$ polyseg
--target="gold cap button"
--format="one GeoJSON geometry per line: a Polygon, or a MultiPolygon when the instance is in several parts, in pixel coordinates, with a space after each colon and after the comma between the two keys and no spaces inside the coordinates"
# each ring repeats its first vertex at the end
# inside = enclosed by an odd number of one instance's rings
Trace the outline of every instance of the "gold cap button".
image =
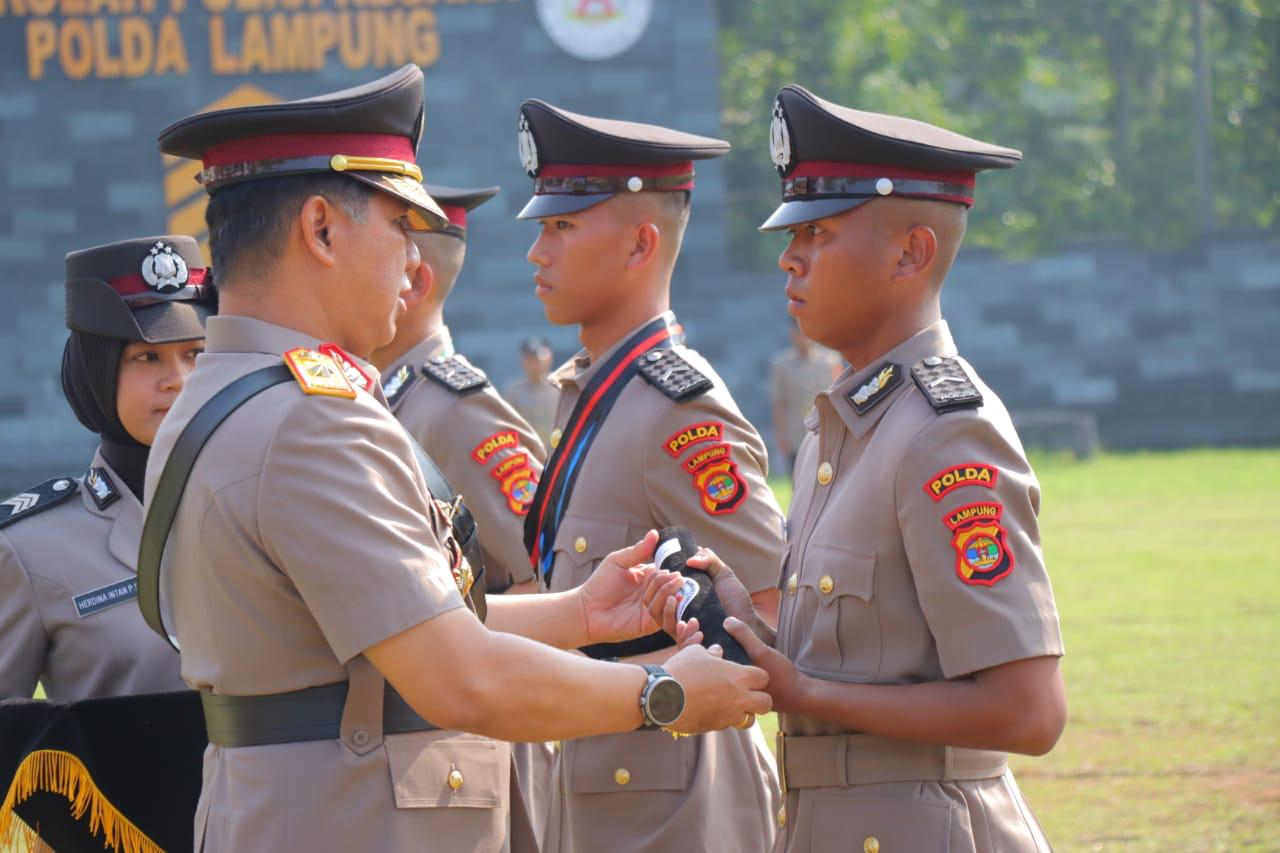
{"type": "Polygon", "coordinates": [[[561,440],[563,434],[561,428],[554,428],[549,437],[550,447],[553,449],[557,448],[561,440]]]}
{"type": "Polygon", "coordinates": [[[798,584],[797,576],[793,573],[788,579],[786,586],[787,592],[794,595],[797,590],[798,584]]]}
{"type": "Polygon", "coordinates": [[[787,819],[786,807],[785,804],[779,808],[777,814],[777,823],[779,828],[782,829],[786,827],[787,819]]]}
{"type": "Polygon", "coordinates": [[[863,845],[864,853],[879,853],[880,849],[880,844],[877,838],[873,836],[865,838],[863,845]]]}
{"type": "Polygon", "coordinates": [[[587,547],[587,541],[585,537],[579,536],[574,540],[574,548],[577,553],[584,553],[587,547]]]}
{"type": "Polygon", "coordinates": [[[822,593],[826,594],[831,592],[834,588],[834,580],[828,575],[823,575],[819,581],[819,587],[822,593]]]}
{"type": "Polygon", "coordinates": [[[833,468],[831,463],[823,461],[818,468],[817,475],[818,482],[822,485],[826,485],[830,483],[833,477],[833,468]]]}
{"type": "Polygon", "coordinates": [[[631,780],[631,775],[628,769],[624,768],[618,768],[614,774],[614,780],[619,785],[627,785],[631,780]]]}
{"type": "Polygon", "coordinates": [[[455,768],[448,773],[447,781],[450,788],[455,791],[459,790],[464,785],[464,779],[462,773],[455,768]]]}

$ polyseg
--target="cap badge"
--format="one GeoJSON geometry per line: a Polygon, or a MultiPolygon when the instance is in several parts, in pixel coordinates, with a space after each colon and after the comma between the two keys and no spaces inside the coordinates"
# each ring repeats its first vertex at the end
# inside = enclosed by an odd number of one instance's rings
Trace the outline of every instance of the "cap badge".
{"type": "Polygon", "coordinates": [[[780,99],[775,102],[770,129],[770,151],[772,161],[780,173],[785,174],[792,164],[792,149],[789,131],[782,103],[780,99]]]}
{"type": "Polygon", "coordinates": [[[189,271],[185,260],[174,249],[171,245],[163,241],[157,241],[149,250],[142,260],[140,272],[147,285],[160,293],[172,293],[186,285],[189,279],[189,271]]]}
{"type": "Polygon", "coordinates": [[[521,112],[518,124],[518,148],[522,166],[529,177],[536,177],[539,167],[539,159],[536,144],[526,116],[521,112]]]}

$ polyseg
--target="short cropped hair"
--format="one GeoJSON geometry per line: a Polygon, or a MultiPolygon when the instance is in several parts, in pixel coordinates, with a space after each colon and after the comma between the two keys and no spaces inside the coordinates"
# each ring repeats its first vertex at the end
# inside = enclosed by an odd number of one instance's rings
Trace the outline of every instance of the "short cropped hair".
{"type": "Polygon", "coordinates": [[[347,176],[332,174],[302,174],[264,180],[248,181],[221,189],[211,198],[205,214],[213,266],[221,283],[233,278],[252,264],[268,269],[283,253],[290,223],[298,214],[307,198],[317,194],[341,209],[357,223],[365,222],[372,189],[347,176]]]}

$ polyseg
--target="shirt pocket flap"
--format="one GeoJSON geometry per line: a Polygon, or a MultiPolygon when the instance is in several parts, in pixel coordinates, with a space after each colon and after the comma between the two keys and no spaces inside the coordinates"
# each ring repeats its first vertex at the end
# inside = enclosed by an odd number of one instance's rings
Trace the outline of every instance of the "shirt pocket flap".
{"type": "Polygon", "coordinates": [[[876,555],[852,550],[839,545],[815,542],[808,549],[808,567],[800,584],[812,590],[820,606],[830,606],[844,596],[855,596],[865,602],[870,602],[875,594],[876,555]]]}
{"type": "Polygon", "coordinates": [[[631,544],[627,539],[628,522],[615,519],[601,519],[582,515],[573,514],[565,516],[559,528],[555,548],[558,559],[562,556],[578,569],[590,569],[610,553],[631,544]]]}
{"type": "Polygon", "coordinates": [[[505,808],[509,792],[511,757],[508,743],[454,731],[431,731],[387,736],[384,745],[388,758],[395,800],[397,808],[505,808]]]}
{"type": "Polygon", "coordinates": [[[697,746],[697,738],[672,738],[668,733],[657,731],[639,731],[575,740],[565,746],[570,752],[569,791],[576,794],[609,793],[631,791],[682,791],[688,788],[693,765],[693,751],[697,746]]]}
{"type": "Polygon", "coordinates": [[[813,801],[812,827],[815,838],[842,839],[853,850],[865,850],[874,847],[884,851],[937,851],[941,853],[973,853],[967,821],[950,802],[939,800],[925,800],[911,794],[897,797],[866,795],[820,794],[813,801]]]}

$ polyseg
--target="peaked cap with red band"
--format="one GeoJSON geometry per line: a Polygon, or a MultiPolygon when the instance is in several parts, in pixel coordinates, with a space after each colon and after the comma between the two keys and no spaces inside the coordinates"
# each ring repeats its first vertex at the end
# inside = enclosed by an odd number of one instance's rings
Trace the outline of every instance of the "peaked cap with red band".
{"type": "Polygon", "coordinates": [[[465,240],[467,213],[483,204],[499,193],[501,187],[495,186],[480,188],[457,188],[434,184],[424,184],[425,188],[432,198],[439,204],[449,223],[441,232],[465,240]]]}
{"type": "Polygon", "coordinates": [[[210,270],[206,268],[197,241],[187,236],[165,235],[127,240],[72,252],[65,257],[66,326],[70,329],[122,340],[166,343],[204,338],[204,321],[217,305],[210,270]]]}
{"type": "Polygon", "coordinates": [[[779,92],[773,109],[770,136],[771,157],[782,178],[782,203],[759,229],[771,232],[844,212],[879,197],[890,196],[934,200],[973,206],[976,174],[982,170],[1012,168],[1023,158],[1019,151],[992,145],[913,119],[851,109],[823,100],[798,85],[788,85],[779,92]]]}
{"type": "Polygon", "coordinates": [[[583,210],[623,192],[692,190],[694,185],[693,161],[720,157],[730,150],[729,142],[652,125],[579,115],[532,98],[521,105],[518,122],[518,146],[523,168],[535,182],[533,197],[516,218],[533,219],[583,210]]]}
{"type": "Polygon", "coordinates": [[[394,73],[361,86],[296,101],[219,110],[194,115],[168,126],[158,137],[162,153],[203,161],[204,169],[197,178],[211,196],[222,188],[244,182],[311,173],[341,173],[409,203],[421,219],[413,224],[422,231],[445,227],[447,218],[421,185],[421,171],[414,161],[424,125],[424,77],[418,65],[405,65],[394,73]]]}

